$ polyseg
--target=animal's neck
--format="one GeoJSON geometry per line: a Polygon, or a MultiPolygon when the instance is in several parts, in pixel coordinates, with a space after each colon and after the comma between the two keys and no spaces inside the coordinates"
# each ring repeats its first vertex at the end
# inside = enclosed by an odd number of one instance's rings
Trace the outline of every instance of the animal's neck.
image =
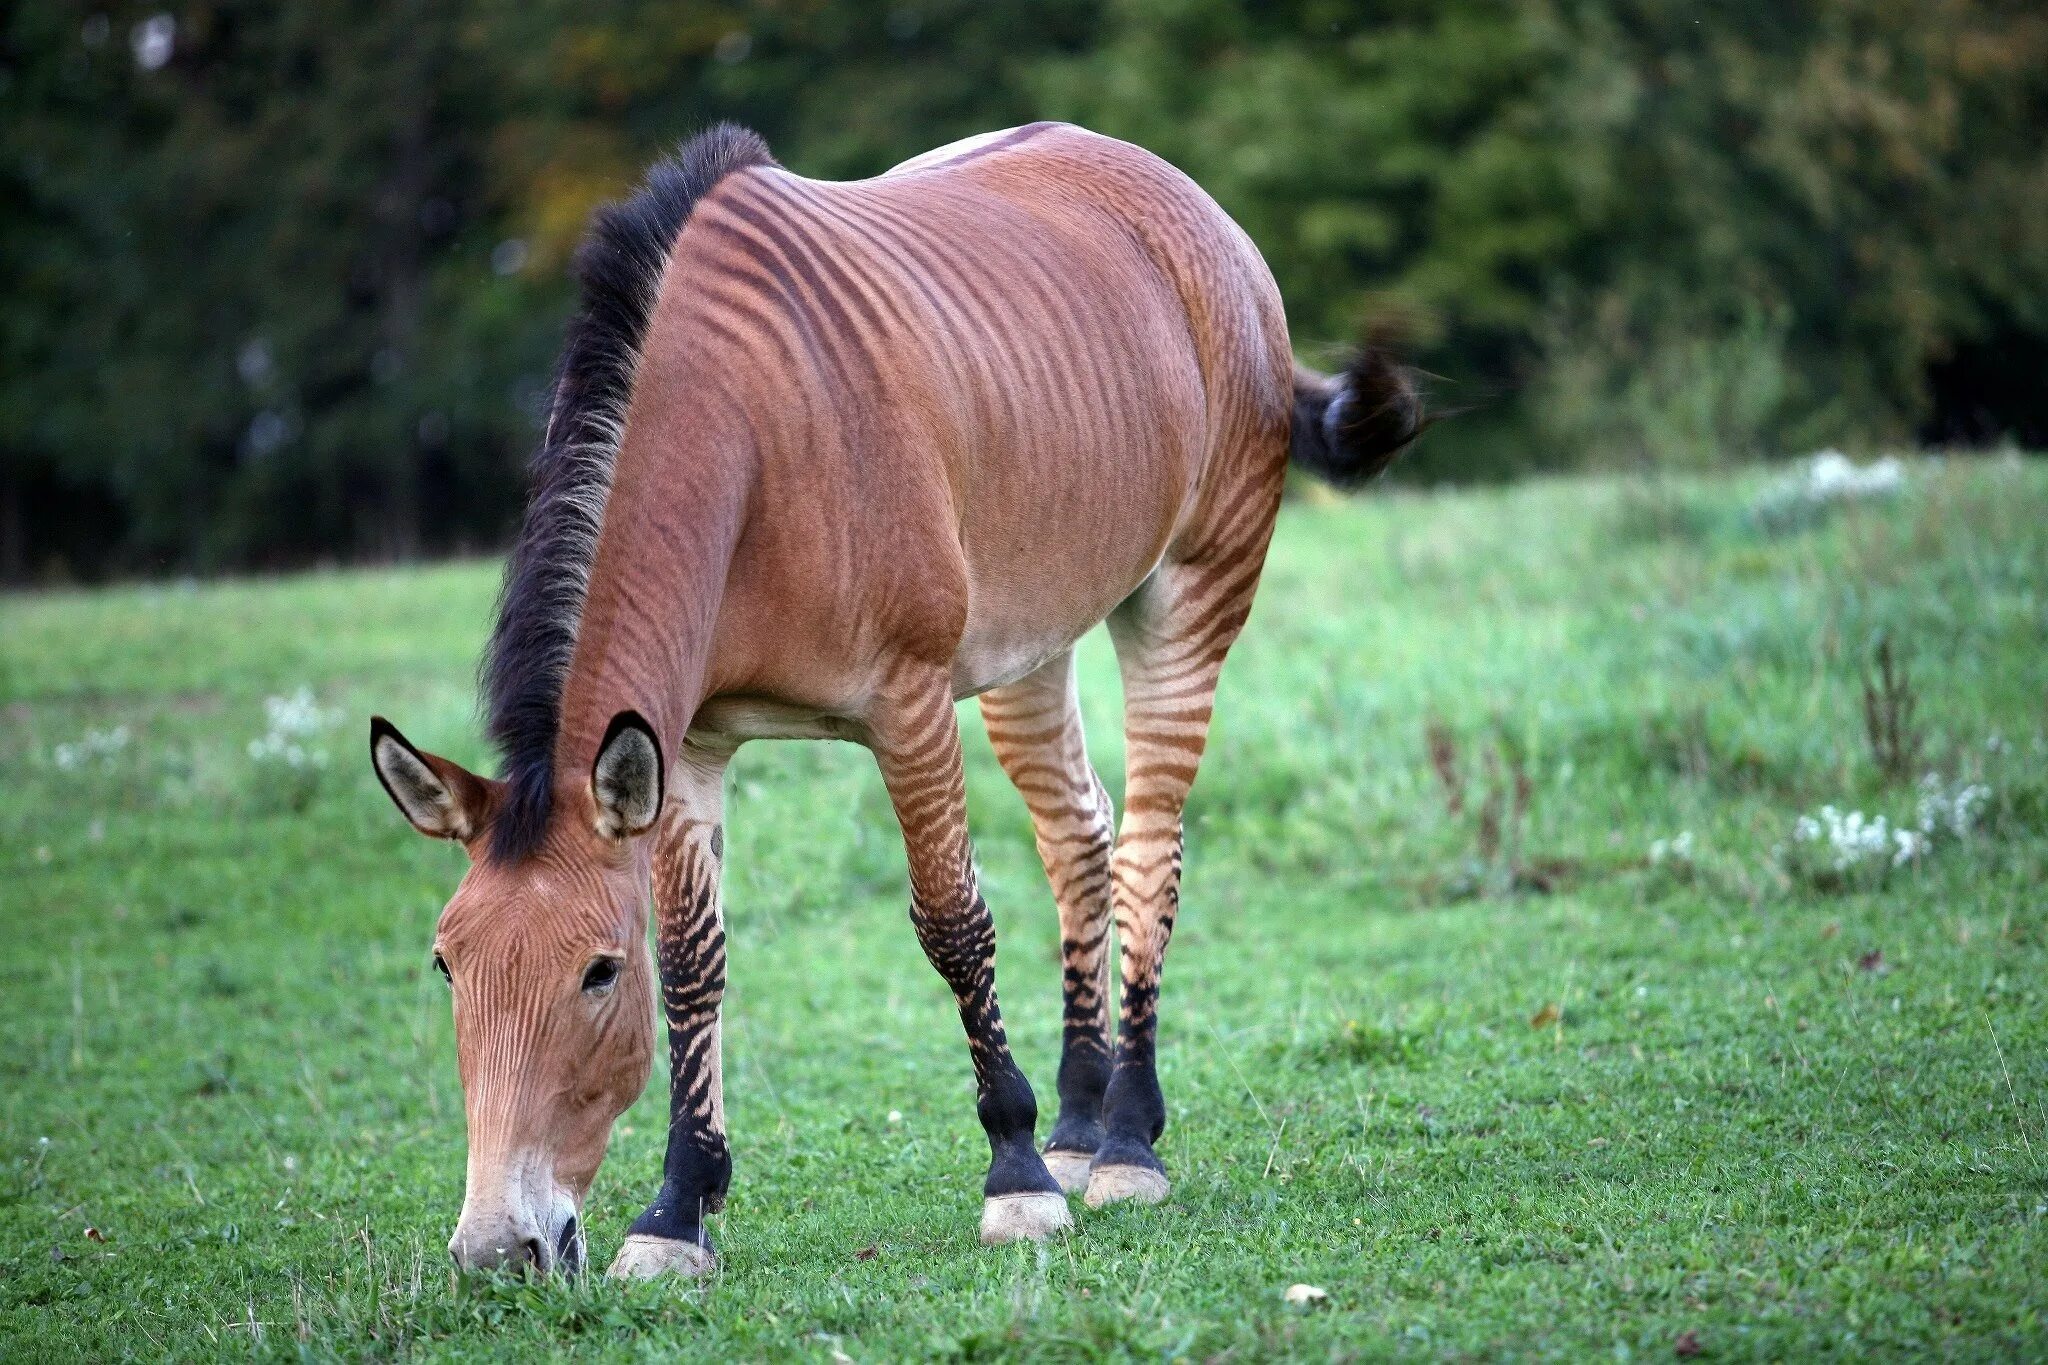
{"type": "Polygon", "coordinates": [[[738,424],[676,413],[636,394],[626,439],[617,460],[563,697],[555,759],[557,775],[579,781],[587,775],[610,719],[624,709],[638,710],[652,725],[671,759],[705,695],[713,639],[751,483],[751,444],[738,424]]]}

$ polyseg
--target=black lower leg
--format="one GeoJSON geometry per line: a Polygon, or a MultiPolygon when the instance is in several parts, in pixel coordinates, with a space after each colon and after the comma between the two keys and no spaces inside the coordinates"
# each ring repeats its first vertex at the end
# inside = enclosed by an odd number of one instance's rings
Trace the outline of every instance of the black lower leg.
{"type": "MultiPolygon", "coordinates": [[[[664,876],[658,867],[657,895],[664,893],[657,942],[663,1004],[668,1025],[671,1075],[670,1121],[661,1192],[631,1226],[630,1233],[711,1246],[703,1218],[721,1209],[732,1171],[724,1124],[720,1046],[720,1010],[726,982],[726,939],[718,911],[716,867],[693,862],[664,876]]],[[[711,846],[714,858],[723,840],[714,831],[711,846]]]]}
{"type": "Polygon", "coordinates": [[[1096,1164],[1139,1166],[1163,1172],[1164,1168],[1152,1149],[1164,1131],[1165,1109],[1155,1067],[1156,987],[1147,989],[1141,1002],[1132,1001],[1133,991],[1127,989],[1115,1060],[1103,1105],[1105,1136],[1096,1153],[1096,1164]],[[1143,1010],[1132,1008],[1139,1002],[1143,1010]]]}
{"type": "MultiPolygon", "coordinates": [[[[1112,1072],[1113,1046],[1109,1024],[1109,937],[1113,923],[1109,905],[1114,828],[1109,799],[1098,777],[1093,779],[1094,835],[1079,853],[1071,855],[1076,872],[1069,875],[1067,894],[1073,902],[1061,904],[1063,1029],[1061,1057],[1057,1080],[1059,1111],[1045,1150],[1093,1154],[1104,1138],[1103,1103],[1112,1072]]],[[[1052,855],[1045,855],[1049,873],[1057,863],[1052,855]]]]}
{"type": "Polygon", "coordinates": [[[926,955],[954,993],[973,1062],[977,1088],[977,1113],[991,1146],[991,1162],[984,1190],[986,1196],[1060,1191],[1034,1147],[1036,1104],[1032,1089],[1010,1054],[995,991],[993,921],[981,896],[970,891],[961,905],[945,910],[933,910],[913,901],[911,917],[926,955]]]}
{"type": "Polygon", "coordinates": [[[1139,1166],[1163,1172],[1164,1168],[1153,1150],[1164,1130],[1165,1110],[1155,1065],[1159,990],[1165,953],[1177,917],[1182,839],[1175,828],[1165,883],[1147,905],[1129,908],[1119,919],[1137,930],[1126,939],[1123,966],[1123,988],[1116,1056],[1104,1102],[1105,1140],[1097,1152],[1096,1165],[1139,1166]]]}
{"type": "Polygon", "coordinates": [[[667,1155],[662,1162],[662,1190],[633,1223],[632,1234],[662,1238],[671,1242],[692,1242],[711,1249],[711,1232],[705,1231],[705,1218],[725,1206],[725,1191],[733,1176],[733,1162],[722,1132],[712,1132],[680,1111],[685,1104],[680,1097],[671,1097],[667,1155]]]}
{"type": "Polygon", "coordinates": [[[1072,1016],[1070,984],[1069,1013],[1063,1033],[1062,1053],[1056,1085],[1060,1103],[1058,1117],[1046,1143],[1047,1151],[1095,1152],[1104,1138],[1103,1107],[1112,1072],[1112,1057],[1097,1018],[1077,1022],[1072,1016]]]}
{"type": "Polygon", "coordinates": [[[671,1033],[672,1094],[670,1123],[661,1190],[653,1202],[631,1225],[630,1233],[694,1243],[709,1249],[712,1243],[703,1219],[722,1207],[732,1171],[725,1132],[706,1123],[698,1110],[698,1092],[684,1081],[684,1045],[671,1033]]]}

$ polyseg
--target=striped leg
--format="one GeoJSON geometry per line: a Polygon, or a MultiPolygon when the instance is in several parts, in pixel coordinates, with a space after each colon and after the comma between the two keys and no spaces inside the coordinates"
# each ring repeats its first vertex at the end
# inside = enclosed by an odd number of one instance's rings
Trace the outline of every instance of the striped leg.
{"type": "Polygon", "coordinates": [[[1032,1088],[1010,1055],[995,989],[995,938],[992,918],[978,891],[966,821],[964,772],[948,677],[935,673],[922,677],[873,731],[871,742],[904,835],[912,892],[911,919],[926,955],[952,990],[968,1041],[976,1081],[978,1114],[992,1149],[981,1228],[982,1241],[992,1244],[1044,1237],[1071,1224],[1065,1198],[1033,1145],[1036,1109],[1032,1088]]]}
{"type": "Polygon", "coordinates": [[[1169,1181],[1153,1148],[1164,1129],[1165,1109],[1155,1070],[1157,1013],[1162,964],[1178,911],[1182,852],[1182,813],[1204,749],[1219,669],[1248,612],[1259,563],[1226,566],[1167,565],[1110,620],[1125,689],[1127,755],[1125,809],[1113,860],[1113,907],[1121,949],[1121,1000],[1117,1053],[1104,1105],[1105,1139],[1096,1153],[1085,1198],[1090,1208],[1126,1198],[1150,1204],[1166,1197],[1169,1181]]]}
{"type": "Polygon", "coordinates": [[[1087,757],[1071,655],[1069,651],[1016,683],[983,694],[982,715],[995,753],[1031,811],[1038,849],[1058,904],[1063,972],[1063,1038],[1058,1078],[1059,1114],[1043,1152],[1046,1164],[1063,1189],[1074,1192],[1086,1187],[1092,1158],[1103,1137],[1102,1104],[1111,1069],[1109,954],[1111,859],[1115,831],[1109,798],[1087,757]]]}
{"type": "Polygon", "coordinates": [[[669,1037],[671,1076],[670,1120],[661,1191],[635,1222],[608,1273],[620,1278],[649,1278],[667,1271],[689,1277],[707,1273],[716,1264],[703,1216],[722,1207],[731,1171],[723,1108],[720,1012],[726,981],[726,943],[719,887],[723,851],[722,780],[729,753],[717,754],[687,746],[670,777],[668,808],[658,832],[653,871],[657,958],[669,1037]]]}

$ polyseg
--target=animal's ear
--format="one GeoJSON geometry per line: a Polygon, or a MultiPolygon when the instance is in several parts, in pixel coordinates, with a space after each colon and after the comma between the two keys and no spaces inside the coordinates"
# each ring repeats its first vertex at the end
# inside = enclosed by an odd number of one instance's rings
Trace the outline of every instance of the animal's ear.
{"type": "Polygon", "coordinates": [[[450,761],[418,750],[389,722],[380,716],[371,719],[370,744],[373,767],[391,800],[414,827],[427,836],[468,842],[484,829],[498,785],[450,761]]]}
{"type": "Polygon", "coordinates": [[[610,839],[620,839],[641,833],[653,825],[661,809],[664,790],[664,766],[660,745],[650,725],[636,710],[621,711],[611,721],[594,762],[590,780],[598,833],[610,839]]]}

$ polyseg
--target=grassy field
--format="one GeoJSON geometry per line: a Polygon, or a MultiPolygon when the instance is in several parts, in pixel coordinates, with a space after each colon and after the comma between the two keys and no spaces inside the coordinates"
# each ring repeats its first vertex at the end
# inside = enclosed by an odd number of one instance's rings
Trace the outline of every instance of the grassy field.
{"type": "MultiPolygon", "coordinates": [[[[845,745],[757,745],[739,757],[730,812],[727,1082],[736,1171],[717,1278],[704,1285],[452,1283],[444,1246],[460,1203],[464,1141],[447,1003],[427,945],[462,854],[415,837],[388,806],[362,756],[366,715],[385,711],[423,744],[481,764],[470,682],[494,586],[492,564],[0,600],[0,1358],[294,1355],[507,1359],[541,1353],[712,1358],[1847,1357],[2039,1358],[2048,1337],[2048,466],[2011,461],[1914,464],[1899,495],[1841,507],[1772,496],[1763,473],[1651,490],[1585,481],[1289,507],[1251,626],[1226,671],[1214,742],[1189,815],[1186,895],[1162,1004],[1170,1203],[1089,1213],[1056,1244],[988,1250],[975,1242],[985,1150],[953,1007],[907,926],[899,843],[870,759],[845,745]],[[1899,715],[1897,743],[1872,747],[1862,690],[1882,640],[1899,666],[1876,706],[1899,715]],[[1327,1291],[1319,1307],[1282,1301],[1295,1282],[1327,1291]],[[1849,811],[1891,822],[1875,839],[1850,829],[1849,811]]],[[[1056,927],[1024,815],[968,709],[970,788],[1012,1039],[1048,1113],[1057,1037],[1056,927]]],[[[664,1075],[623,1122],[587,1209],[593,1259],[602,1266],[656,1184],[667,1095],[664,1075]]],[[[1095,639],[1083,662],[1093,746],[1113,792],[1120,769],[1113,662],[1095,639]]]]}

